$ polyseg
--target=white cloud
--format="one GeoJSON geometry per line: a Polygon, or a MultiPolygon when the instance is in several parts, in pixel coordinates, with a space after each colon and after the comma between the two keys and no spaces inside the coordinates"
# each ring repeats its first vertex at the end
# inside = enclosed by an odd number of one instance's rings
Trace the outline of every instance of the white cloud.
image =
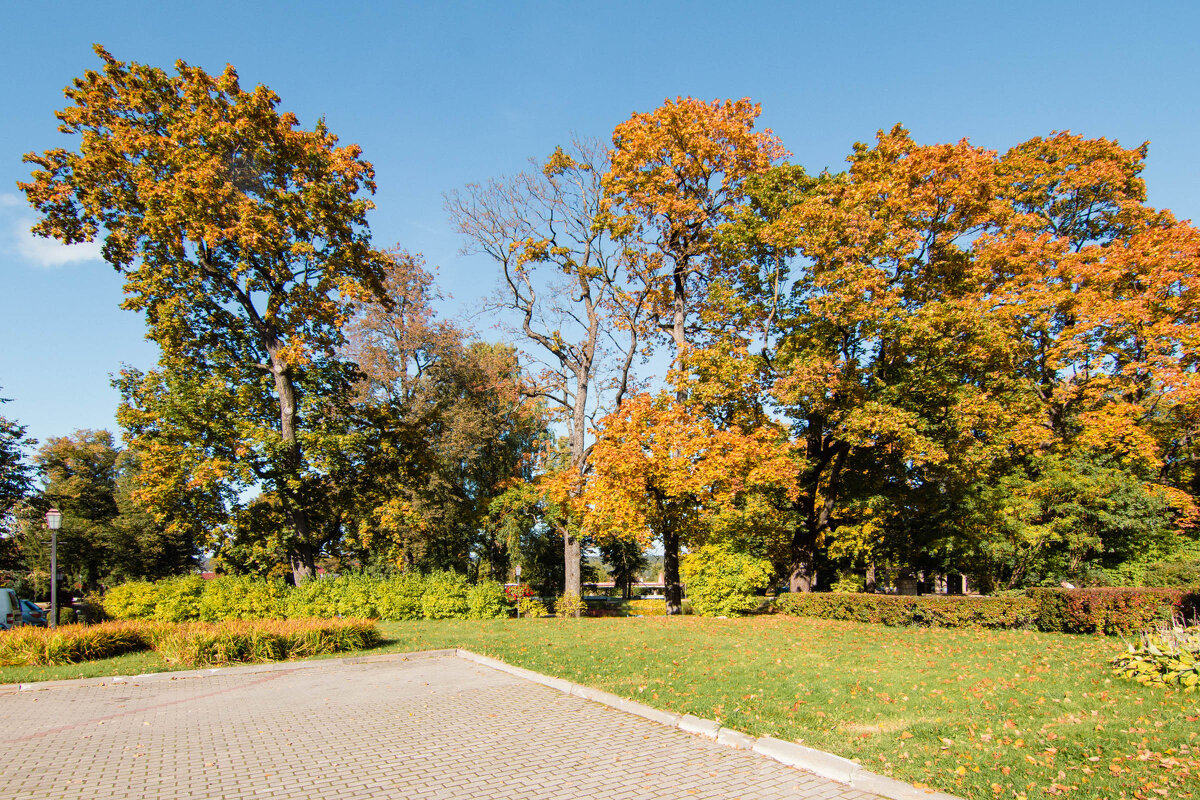
{"type": "Polygon", "coordinates": [[[100,241],[70,245],[64,245],[55,240],[34,235],[30,230],[36,219],[29,213],[23,197],[3,192],[0,196],[0,216],[5,222],[0,228],[0,251],[16,255],[28,262],[41,268],[53,268],[73,263],[101,260],[101,245],[100,241]]]}

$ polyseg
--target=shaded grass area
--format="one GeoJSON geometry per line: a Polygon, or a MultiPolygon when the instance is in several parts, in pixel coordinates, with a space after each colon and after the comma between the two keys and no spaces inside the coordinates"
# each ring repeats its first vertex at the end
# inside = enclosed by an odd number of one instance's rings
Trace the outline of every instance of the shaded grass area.
{"type": "MultiPolygon", "coordinates": [[[[1200,696],[1171,689],[1153,689],[1113,677],[1108,660],[1122,648],[1121,640],[1034,632],[892,628],[849,622],[779,617],[719,620],[686,618],[409,622],[380,624],[385,642],[371,653],[462,647],[668,709],[720,720],[721,724],[757,735],[773,735],[857,759],[871,770],[972,798],[1200,798],[1200,696]]],[[[151,671],[151,663],[120,669],[123,657],[69,668],[79,674],[45,674],[44,678],[110,674],[151,671]]],[[[30,680],[4,668],[0,681],[30,680]]]]}

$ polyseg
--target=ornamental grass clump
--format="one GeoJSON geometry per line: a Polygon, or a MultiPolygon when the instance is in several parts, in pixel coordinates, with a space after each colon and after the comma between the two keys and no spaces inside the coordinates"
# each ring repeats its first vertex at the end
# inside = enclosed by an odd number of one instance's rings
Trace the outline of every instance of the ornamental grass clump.
{"type": "Polygon", "coordinates": [[[1113,671],[1122,677],[1132,679],[1144,685],[1152,686],[1181,687],[1186,692],[1192,692],[1200,688],[1200,619],[1195,620],[1193,625],[1187,627],[1180,618],[1169,625],[1161,625],[1155,630],[1142,633],[1134,642],[1127,642],[1126,651],[1113,659],[1113,671]]]}
{"type": "Polygon", "coordinates": [[[230,621],[221,624],[197,623],[176,626],[166,630],[155,640],[154,649],[170,663],[196,667],[235,663],[257,663],[301,658],[368,648],[379,644],[380,636],[374,622],[353,619],[315,620],[230,621]]]}
{"type": "Polygon", "coordinates": [[[52,629],[28,626],[0,632],[0,666],[56,666],[100,659],[147,649],[151,646],[152,633],[157,626],[128,622],[109,622],[91,626],[67,625],[52,629]]]}

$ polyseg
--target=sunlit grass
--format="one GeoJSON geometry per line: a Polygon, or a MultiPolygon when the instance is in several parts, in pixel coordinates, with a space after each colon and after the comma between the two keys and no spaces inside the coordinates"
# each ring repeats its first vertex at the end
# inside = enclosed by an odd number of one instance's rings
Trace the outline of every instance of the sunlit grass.
{"type": "MultiPolygon", "coordinates": [[[[462,647],[668,709],[720,720],[727,727],[794,740],[858,760],[869,769],[971,798],[1065,797],[1086,798],[1200,797],[1200,695],[1145,687],[1113,677],[1107,663],[1123,646],[1119,639],[1029,632],[890,628],[848,622],[780,617],[719,620],[687,618],[403,622],[380,624],[385,643],[373,653],[462,647]]],[[[46,679],[120,673],[152,671],[155,663],[125,661],[148,653],[65,668],[43,668],[46,679]]],[[[20,678],[9,668],[0,670],[0,681],[32,680],[28,667],[20,678]]]]}

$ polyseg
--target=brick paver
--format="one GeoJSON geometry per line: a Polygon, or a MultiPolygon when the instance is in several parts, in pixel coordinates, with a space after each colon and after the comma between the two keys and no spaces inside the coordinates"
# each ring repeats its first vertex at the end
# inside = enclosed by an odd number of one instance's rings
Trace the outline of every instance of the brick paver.
{"type": "Polygon", "coordinates": [[[249,674],[223,673],[201,678],[59,688],[0,696],[0,797],[106,800],[110,798],[412,798],[552,798],[622,800],[645,798],[815,798],[874,800],[874,796],[801,772],[747,751],[737,750],[454,657],[356,664],[332,661],[319,667],[249,674]]]}

